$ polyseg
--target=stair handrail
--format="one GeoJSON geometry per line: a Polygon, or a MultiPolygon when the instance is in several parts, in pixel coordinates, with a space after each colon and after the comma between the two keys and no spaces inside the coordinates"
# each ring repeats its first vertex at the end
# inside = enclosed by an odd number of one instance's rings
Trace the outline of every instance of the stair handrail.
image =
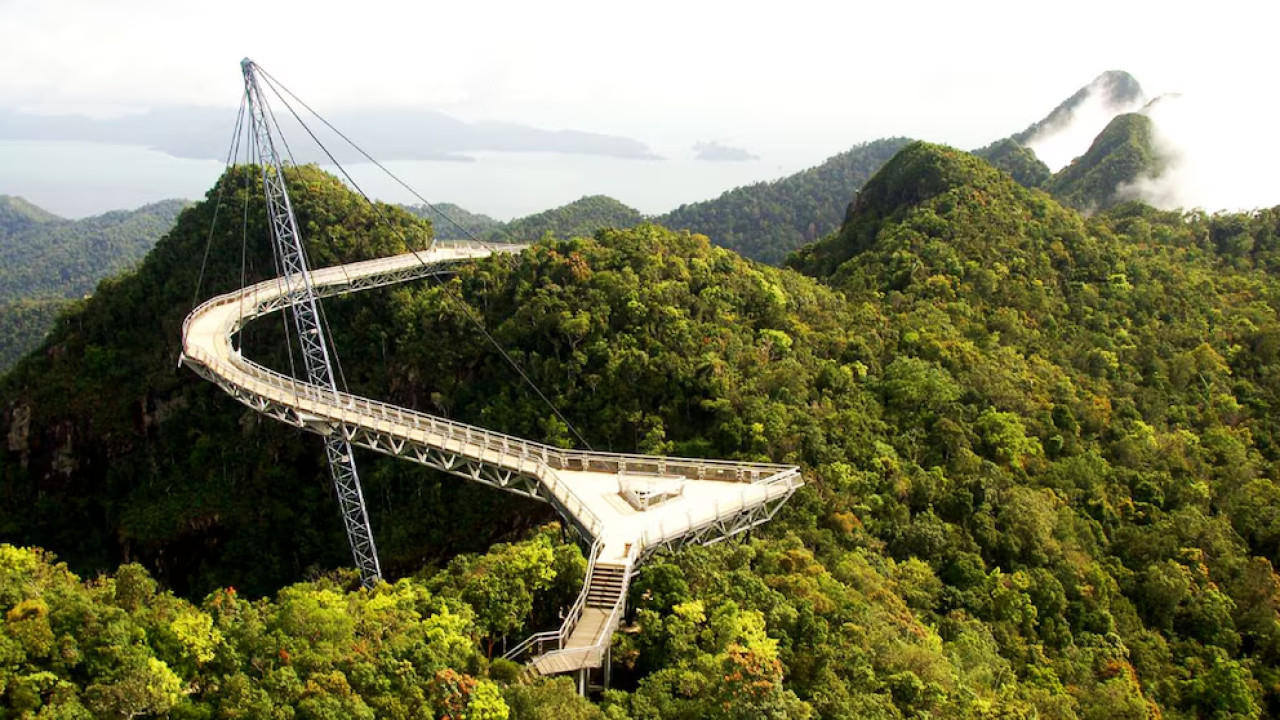
{"type": "Polygon", "coordinates": [[[554,638],[557,642],[553,651],[563,649],[581,617],[588,597],[597,560],[603,549],[603,538],[597,537],[588,551],[589,557],[587,572],[579,594],[557,630],[539,632],[529,637],[501,656],[505,659],[513,660],[535,644],[541,649],[543,643],[554,638]]]}
{"type": "Polygon", "coordinates": [[[630,580],[634,566],[639,555],[640,543],[631,545],[626,558],[620,591],[608,618],[597,635],[592,647],[598,649],[611,643],[612,636],[618,625],[625,608],[625,604],[629,589],[630,580]]]}
{"type": "Polygon", "coordinates": [[[632,572],[640,553],[641,547],[638,543],[632,545],[625,559],[621,588],[608,616],[590,645],[572,648],[561,648],[538,656],[535,661],[558,656],[580,656],[597,662],[597,666],[602,663],[604,650],[611,645],[612,637],[620,622],[624,612],[632,572]]]}

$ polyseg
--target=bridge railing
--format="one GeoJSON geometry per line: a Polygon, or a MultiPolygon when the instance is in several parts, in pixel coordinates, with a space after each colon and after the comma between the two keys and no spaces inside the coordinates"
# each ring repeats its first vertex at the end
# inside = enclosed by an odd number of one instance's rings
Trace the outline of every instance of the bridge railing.
{"type": "Polygon", "coordinates": [[[628,552],[625,561],[623,578],[628,578],[610,610],[609,614],[588,645],[570,648],[565,647],[569,635],[564,636],[558,649],[542,653],[535,661],[557,657],[578,659],[578,667],[598,667],[603,664],[605,653],[611,644],[613,634],[619,626],[624,615],[628,592],[629,580],[639,556],[640,548],[635,544],[628,552]]]}
{"type": "MultiPolygon", "coordinates": [[[[242,304],[241,311],[224,319],[215,342],[229,339],[245,321],[280,308],[271,302],[286,292],[277,278],[207,300],[186,318],[183,325],[184,355],[247,391],[259,392],[236,378],[241,376],[275,390],[274,402],[307,404],[306,411],[326,420],[352,423],[377,431],[393,429],[379,427],[379,422],[393,423],[411,431],[435,436],[442,446],[454,445],[451,451],[519,473],[537,477],[566,509],[579,518],[594,539],[603,529],[603,522],[560,480],[557,471],[581,471],[623,474],[629,473],[770,485],[799,479],[795,466],[709,459],[650,456],[563,449],[347,393],[316,387],[269,369],[232,352],[226,361],[187,341],[193,320],[219,306],[242,304]]],[[[424,261],[421,252],[316,271],[313,278],[317,286],[340,285],[354,278],[401,272],[424,261]]],[[[448,247],[436,259],[449,259],[448,247]]]]}
{"type": "Polygon", "coordinates": [[[248,392],[292,407],[319,420],[353,424],[408,440],[416,440],[415,433],[421,436],[420,442],[449,450],[479,461],[538,478],[549,494],[582,524],[592,538],[600,538],[604,528],[603,521],[559,476],[549,458],[554,457],[549,446],[339,391],[335,393],[281,374],[242,357],[230,362],[214,356],[198,346],[192,346],[186,352],[187,358],[204,365],[218,376],[248,392]]]}
{"type": "Polygon", "coordinates": [[[780,473],[767,482],[743,488],[733,501],[726,503],[718,499],[709,507],[688,510],[684,516],[677,516],[670,522],[663,520],[659,522],[657,528],[648,528],[642,531],[639,545],[644,548],[651,548],[694,533],[705,528],[728,521],[777,498],[788,497],[802,484],[798,468],[790,468],[788,472],[780,473]]]}
{"type": "Polygon", "coordinates": [[[514,660],[526,654],[539,655],[564,648],[583,614],[590,593],[592,577],[594,573],[597,561],[603,549],[603,539],[597,538],[592,544],[588,552],[589,562],[582,588],[574,603],[566,613],[558,630],[536,633],[504,653],[502,657],[509,660],[514,660]]]}
{"type": "MultiPolygon", "coordinates": [[[[312,278],[319,291],[321,286],[342,285],[358,279],[384,274],[394,274],[420,267],[427,274],[440,271],[442,263],[484,256],[490,252],[518,252],[528,247],[527,244],[488,244],[466,241],[437,243],[430,249],[416,251],[394,256],[372,259],[348,264],[317,269],[312,272],[312,278]]],[[[247,298],[254,298],[254,306],[260,305],[284,294],[281,278],[271,278],[233,292],[213,297],[197,306],[184,321],[183,329],[184,345],[188,327],[192,319],[214,306],[238,303],[247,298]]],[[[257,314],[245,314],[243,319],[247,321],[257,314]]]]}
{"type": "Polygon", "coordinates": [[[564,464],[560,469],[621,474],[631,473],[664,477],[733,482],[762,483],[772,482],[777,475],[794,469],[794,466],[768,463],[753,463],[725,460],[628,454],[570,450],[557,450],[561,456],[557,461],[564,464]]]}

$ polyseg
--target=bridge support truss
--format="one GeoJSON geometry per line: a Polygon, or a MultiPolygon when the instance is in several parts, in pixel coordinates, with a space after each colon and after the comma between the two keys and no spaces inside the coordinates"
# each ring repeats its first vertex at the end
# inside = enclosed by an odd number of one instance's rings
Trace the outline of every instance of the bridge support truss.
{"type": "MultiPolygon", "coordinates": [[[[252,137],[260,160],[274,249],[287,290],[280,298],[288,305],[303,356],[306,378],[309,384],[337,392],[330,346],[320,314],[318,297],[313,286],[304,248],[285,183],[282,163],[273,139],[274,120],[262,96],[252,61],[245,59],[242,64],[252,137]]],[[[325,441],[326,456],[351,550],[363,584],[369,586],[381,579],[380,565],[351,445],[342,434],[329,434],[325,441]]]]}

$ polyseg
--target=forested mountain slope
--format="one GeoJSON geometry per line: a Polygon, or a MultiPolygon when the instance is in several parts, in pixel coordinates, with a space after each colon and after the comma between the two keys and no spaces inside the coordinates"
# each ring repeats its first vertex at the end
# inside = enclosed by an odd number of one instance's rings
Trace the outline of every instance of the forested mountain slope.
{"type": "Polygon", "coordinates": [[[57,222],[62,219],[57,216],[44,210],[20,197],[0,195],[0,236],[6,236],[41,224],[57,222]]]}
{"type": "Polygon", "coordinates": [[[127,211],[117,211],[79,220],[64,220],[46,213],[18,198],[0,197],[0,268],[0,299],[47,297],[78,297],[91,292],[100,279],[129,267],[141,259],[172,226],[185,203],[179,200],[168,200],[127,211]]]}
{"type": "MultiPolygon", "coordinates": [[[[614,647],[616,689],[579,714],[638,718],[887,717],[1193,718],[1274,716],[1280,709],[1280,533],[1273,508],[1280,499],[1280,319],[1280,208],[1249,215],[1176,214],[1128,204],[1087,219],[964,152],[920,143],[906,147],[865,186],[842,228],[791,260],[805,274],[753,264],[701,237],[649,225],[538,244],[516,258],[491,258],[467,267],[448,285],[410,285],[328,303],[349,379],[357,390],[508,431],[568,444],[569,432],[471,328],[462,300],[595,447],[801,462],[810,485],[752,539],[655,559],[635,580],[627,625],[614,647]]],[[[316,442],[254,416],[200,381],[171,370],[192,276],[165,273],[203,242],[181,222],[137,273],[101,291],[56,334],[52,352],[24,362],[4,384],[3,539],[45,543],[82,567],[134,556],[190,592],[246,581],[264,591],[313,567],[347,563],[316,442]],[[143,297],[159,297],[167,309],[128,332],[108,332],[143,297]]],[[[513,716],[541,701],[556,707],[555,685],[518,686],[508,665],[486,665],[463,643],[442,663],[436,649],[405,657],[397,633],[417,627],[391,608],[413,608],[423,622],[450,623],[435,597],[458,597],[477,618],[448,625],[486,645],[531,630],[526,617],[553,618],[560,595],[547,578],[572,576],[573,550],[536,537],[374,594],[346,593],[322,580],[246,607],[211,594],[200,607],[226,640],[206,663],[180,661],[159,630],[144,641],[197,702],[220,708],[234,685],[274,689],[263,701],[411,702],[399,678],[454,670],[451,688],[495,683],[513,716]],[[372,609],[388,614],[388,635],[359,636],[372,609]]],[[[467,545],[447,528],[486,531],[472,546],[543,520],[546,511],[390,460],[361,457],[380,547],[398,573],[440,566],[440,555],[467,545]]],[[[312,246],[325,259],[386,253],[418,227],[406,216],[398,234],[363,227],[372,214],[319,173],[293,183],[305,225],[340,247],[312,246]]],[[[239,229],[216,233],[214,283],[237,282],[239,229]]],[[[267,322],[248,339],[251,357],[277,341],[267,322]]],[[[6,598],[8,618],[38,618],[42,611],[6,598]]],[[[448,701],[432,695],[419,701],[440,714],[448,701]]],[[[37,653],[22,667],[53,667],[37,653]]],[[[160,612],[134,613],[144,627],[160,612]]]]}
{"type": "Polygon", "coordinates": [[[436,203],[433,208],[421,204],[403,207],[412,214],[431,221],[436,239],[443,240],[466,240],[475,237],[485,237],[504,226],[502,222],[481,213],[473,213],[453,203],[436,203]]]}
{"type": "Polygon", "coordinates": [[[1019,187],[971,155],[922,144],[907,148],[864,188],[853,216],[840,232],[795,257],[795,266],[824,277],[877,321],[864,327],[868,387],[890,432],[882,445],[866,439],[862,456],[841,472],[847,507],[894,558],[927,561],[940,584],[926,602],[945,639],[953,622],[981,621],[1032,698],[1063,683],[1076,716],[1138,717],[1257,716],[1275,714],[1280,602],[1280,537],[1270,529],[1278,492],[1276,403],[1280,400],[1276,264],[1280,257],[1280,208],[1249,215],[1181,215],[1130,204],[1086,221],[1039,192],[1019,187]]]}
{"type": "Polygon", "coordinates": [[[861,144],[830,158],[819,165],[772,182],[764,182],[733,189],[712,200],[684,205],[653,219],[656,223],[675,229],[684,229],[707,235],[716,244],[767,264],[779,265],[789,252],[826,235],[838,228],[850,199],[860,186],[910,140],[903,138],[888,138],[861,144]]]}
{"type": "MultiPolygon", "coordinates": [[[[1138,81],[1129,73],[1121,71],[1106,71],[1066,99],[1045,117],[1022,131],[972,152],[994,166],[1009,173],[1020,184],[1026,187],[1046,187],[1053,173],[1030,146],[1068,131],[1085,116],[1084,121],[1091,120],[1094,113],[1101,112],[1113,120],[1143,102],[1145,95],[1138,81]]],[[[1099,148],[1102,136],[1113,136],[1118,132],[1128,132],[1135,129],[1124,122],[1124,131],[1108,126],[1093,143],[1091,166],[1101,163],[1108,153],[1119,151],[1118,143],[1110,142],[1099,148]]],[[[1073,207],[1082,208],[1076,187],[1078,180],[1059,180],[1061,187],[1050,191],[1060,200],[1073,207]]],[[[1100,175],[1089,184],[1094,188],[1088,195],[1104,194],[1100,175]]],[[[1117,185],[1131,177],[1111,183],[1104,199],[1109,200],[1117,185]]],[[[1057,173],[1074,177],[1075,172],[1065,167],[1057,173]]],[[[1149,128],[1142,147],[1150,147],[1149,128]]],[[[1093,202],[1092,209],[1104,209],[1104,203],[1093,202]]],[[[1078,157],[1073,165],[1081,163],[1078,157]]]]}
{"type": "Polygon", "coordinates": [[[43,210],[20,198],[0,195],[0,372],[6,370],[24,354],[36,346],[53,325],[56,315],[68,302],[90,293],[100,280],[135,265],[172,225],[185,202],[177,200],[168,200],[127,211],[117,211],[79,220],[65,220],[43,210]]]}
{"type": "Polygon", "coordinates": [[[1086,152],[1056,174],[1044,184],[1044,189],[1064,204],[1088,212],[1107,209],[1133,197],[1126,197],[1125,189],[1138,181],[1158,177],[1169,161],[1155,147],[1153,122],[1147,115],[1130,113],[1116,116],[1098,136],[1086,152]]]}
{"type": "Polygon", "coordinates": [[[548,233],[561,237],[570,237],[590,235],[603,228],[628,228],[637,225],[644,219],[640,212],[608,196],[596,195],[584,197],[562,206],[513,220],[504,226],[489,233],[489,238],[496,241],[511,242],[535,242],[548,233]]]}
{"type": "Polygon", "coordinates": [[[1052,174],[1048,166],[1037,157],[1032,149],[1020,144],[1012,138],[1005,138],[972,152],[995,167],[1009,173],[1014,180],[1025,187],[1040,187],[1049,179],[1052,174]]]}

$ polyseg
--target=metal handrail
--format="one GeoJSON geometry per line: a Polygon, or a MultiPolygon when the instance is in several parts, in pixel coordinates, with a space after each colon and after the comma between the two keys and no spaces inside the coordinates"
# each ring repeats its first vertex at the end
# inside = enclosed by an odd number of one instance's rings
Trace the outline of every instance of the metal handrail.
{"type": "Polygon", "coordinates": [[[589,562],[582,588],[574,603],[566,614],[558,630],[540,632],[530,636],[510,650],[503,654],[502,658],[510,660],[520,656],[523,652],[536,643],[541,651],[543,643],[553,638],[557,640],[556,651],[564,647],[581,617],[590,591],[591,582],[598,559],[603,550],[603,539],[597,538],[592,544],[589,550],[589,562]]]}
{"type": "Polygon", "coordinates": [[[701,516],[695,522],[691,510],[683,524],[668,529],[661,521],[656,536],[649,527],[642,531],[639,545],[643,547],[651,547],[695,532],[699,530],[721,522],[740,514],[750,507],[754,507],[777,497],[790,494],[803,484],[798,481],[799,470],[780,474],[765,487],[783,487],[785,492],[773,493],[767,492],[749,503],[744,489],[737,503],[722,507],[717,500],[714,509],[714,513],[709,516],[701,516]]]}
{"type": "MultiPolygon", "coordinates": [[[[792,493],[799,484],[799,468],[793,465],[637,455],[563,449],[379,401],[302,382],[242,357],[230,341],[247,321],[284,308],[293,300],[276,278],[209,299],[184,319],[182,361],[205,370],[219,383],[262,401],[292,409],[298,425],[337,423],[387,435],[401,442],[420,443],[536,479],[550,497],[593,538],[586,582],[558,630],[535,633],[503,656],[515,657],[536,645],[540,650],[553,641],[557,649],[543,655],[600,653],[621,620],[632,570],[643,549],[724,520],[747,509],[748,485],[764,490],[751,492],[753,507],[792,493]],[[588,647],[568,649],[564,646],[584,613],[597,561],[603,550],[604,523],[559,476],[560,471],[631,473],[744,483],[738,504],[721,508],[718,501],[710,517],[688,514],[687,521],[670,530],[660,525],[657,536],[646,529],[627,552],[623,587],[599,633],[588,647]],[[227,312],[209,334],[210,348],[190,343],[191,329],[196,320],[218,307],[240,304],[240,313],[227,312]]],[[[313,285],[329,294],[401,281],[445,270],[445,263],[478,256],[465,255],[465,248],[492,251],[489,247],[462,246],[440,254],[428,263],[422,251],[314,271],[313,285]]]]}
{"type": "Polygon", "coordinates": [[[612,637],[618,626],[625,608],[631,574],[640,552],[640,545],[633,545],[627,555],[624,565],[624,580],[622,588],[608,616],[590,645],[572,648],[564,648],[562,641],[561,648],[540,655],[539,659],[561,656],[580,655],[602,662],[603,651],[611,644],[612,637]]]}
{"type": "Polygon", "coordinates": [[[636,544],[629,549],[624,566],[624,583],[608,619],[597,635],[594,646],[598,647],[609,642],[621,618],[628,592],[630,577],[640,550],[640,545],[636,544]]]}
{"type": "MultiPolygon", "coordinates": [[[[473,433],[467,435],[468,441],[477,430],[487,439],[494,438],[508,445],[527,448],[534,454],[542,456],[553,469],[616,472],[628,471],[665,475],[676,474],[691,478],[736,482],[771,483],[778,475],[795,470],[794,466],[769,463],[747,463],[714,459],[669,457],[573,450],[569,451],[414,411],[407,411],[416,416],[435,419],[439,423],[473,433]]],[[[190,323],[197,316],[214,306],[242,302],[251,296],[254,300],[254,310],[236,317],[230,327],[224,328],[228,337],[238,331],[243,322],[279,308],[266,305],[284,293],[274,278],[206,301],[187,317],[183,324],[184,349],[190,323]]],[[[316,271],[315,283],[317,287],[348,283],[357,278],[403,270],[402,266],[415,267],[408,262],[421,263],[420,253],[407,253],[403,255],[365,261],[341,267],[346,271],[341,275],[333,273],[334,267],[316,271]],[[326,274],[333,274],[333,282],[326,282],[326,274]]],[[[367,408],[388,408],[402,414],[405,409],[358,396],[348,396],[360,401],[367,408]]],[[[240,361],[259,370],[259,380],[274,374],[288,380],[293,380],[240,357],[240,361]]],[[[294,384],[281,389],[296,395],[301,394],[294,384]]],[[[500,448],[487,446],[490,451],[500,448]]],[[[440,262],[453,258],[440,258],[440,262]]]]}

